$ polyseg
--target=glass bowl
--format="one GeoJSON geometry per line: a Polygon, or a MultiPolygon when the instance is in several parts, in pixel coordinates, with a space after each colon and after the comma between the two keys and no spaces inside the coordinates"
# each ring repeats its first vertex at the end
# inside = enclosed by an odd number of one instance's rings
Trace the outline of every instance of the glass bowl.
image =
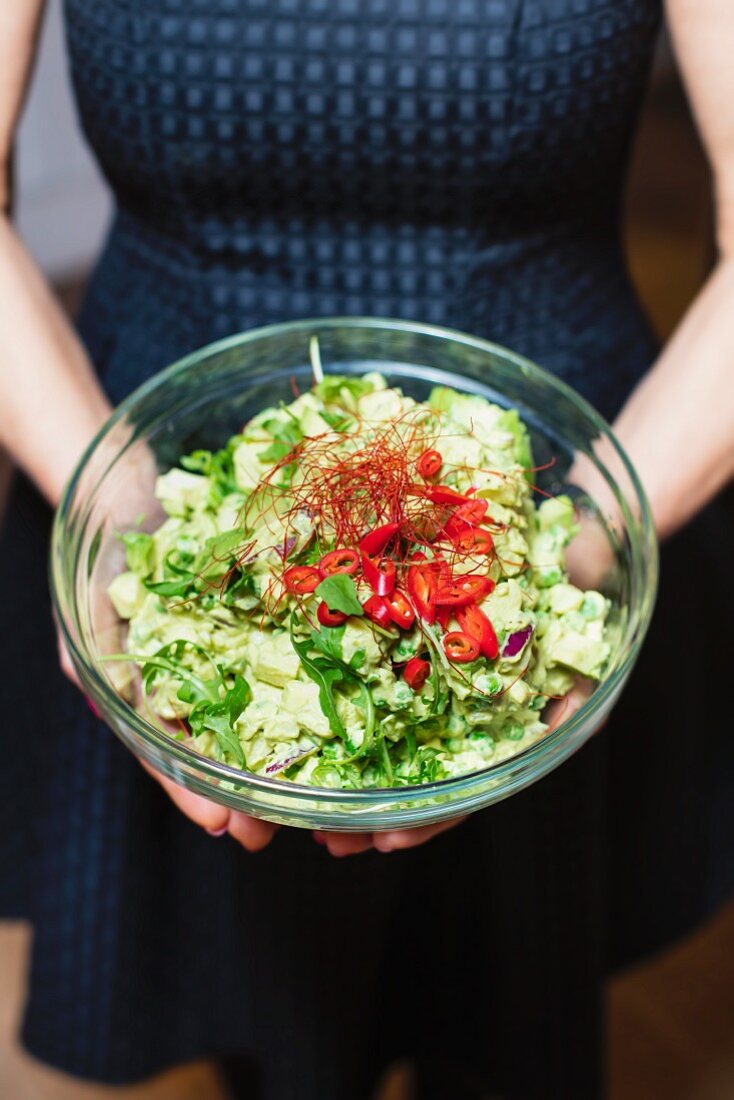
{"type": "Polygon", "coordinates": [[[347,831],[380,830],[423,825],[471,812],[518,792],[559,765],[591,736],[609,714],[631,671],[651,617],[657,578],[657,548],[648,505],[632,466],[604,420],[566,384],[517,355],[481,339],[443,329],[399,321],[347,318],[302,321],[258,329],[207,346],[153,377],[121,404],[86,451],[67,487],[56,516],[51,547],[51,590],[62,633],[83,688],[114,732],[141,759],[186,788],[248,814],[290,826],[347,831]],[[294,383],[304,390],[312,383],[309,343],[315,334],[326,373],[360,374],[377,369],[414,398],[425,399],[434,385],[445,385],[517,409],[531,433],[540,493],[570,492],[576,503],[582,530],[570,547],[572,577],[581,587],[599,587],[614,603],[609,625],[613,649],[604,677],[597,685],[581,684],[572,701],[556,707],[549,733],[523,751],[481,771],[420,786],[351,791],[313,788],[251,774],[205,757],[153,725],[137,700],[131,667],[102,660],[123,648],[122,629],[106,593],[110,580],[126,566],[119,534],[145,519],[153,530],[162,516],[152,494],[155,475],[195,448],[216,449],[263,407],[292,399],[294,383]]]}

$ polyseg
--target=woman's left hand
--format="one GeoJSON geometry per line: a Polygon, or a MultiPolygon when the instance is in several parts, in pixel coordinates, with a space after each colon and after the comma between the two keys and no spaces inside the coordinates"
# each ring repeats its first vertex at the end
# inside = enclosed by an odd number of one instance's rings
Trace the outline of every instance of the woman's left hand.
{"type": "Polygon", "coordinates": [[[451,820],[432,825],[408,829],[369,833],[313,832],[314,840],[326,847],[332,856],[339,857],[358,854],[373,849],[384,853],[416,847],[425,843],[440,834],[462,823],[466,817],[458,817],[451,820]]]}

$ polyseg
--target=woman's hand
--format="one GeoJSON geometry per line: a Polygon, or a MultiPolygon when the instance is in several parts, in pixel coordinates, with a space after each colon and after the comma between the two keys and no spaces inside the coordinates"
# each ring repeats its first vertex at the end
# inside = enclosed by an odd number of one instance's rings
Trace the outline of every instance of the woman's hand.
{"type": "Polygon", "coordinates": [[[228,834],[238,843],[250,852],[256,852],[266,847],[273,838],[278,826],[230,809],[181,787],[172,780],[157,773],[151,766],[141,761],[142,765],[151,777],[157,781],[177,808],[195,824],[205,829],[210,835],[217,837],[228,834]]]}
{"type": "Polygon", "coordinates": [[[462,823],[466,817],[458,817],[451,820],[432,825],[402,830],[368,833],[314,832],[314,840],[328,848],[332,856],[340,857],[359,854],[372,849],[384,853],[417,847],[462,823]]]}

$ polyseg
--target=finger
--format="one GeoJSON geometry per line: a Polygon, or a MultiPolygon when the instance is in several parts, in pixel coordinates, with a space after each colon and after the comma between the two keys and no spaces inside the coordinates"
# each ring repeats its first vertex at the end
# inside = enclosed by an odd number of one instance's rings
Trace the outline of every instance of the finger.
{"type": "Polygon", "coordinates": [[[231,812],[229,821],[228,832],[233,838],[250,852],[260,851],[268,845],[277,829],[277,825],[237,812],[231,812]]]}
{"type": "Polygon", "coordinates": [[[144,768],[161,786],[178,809],[193,822],[211,833],[220,834],[227,830],[230,822],[231,813],[229,809],[192,792],[180,786],[170,779],[157,773],[147,762],[140,761],[144,768]]]}
{"type": "Polygon", "coordinates": [[[360,833],[348,834],[332,832],[318,834],[324,838],[326,847],[331,855],[339,858],[346,856],[358,854],[368,850],[373,847],[373,838],[371,833],[360,833]]]}
{"type": "Polygon", "coordinates": [[[425,843],[440,834],[453,828],[466,819],[462,817],[433,825],[411,829],[390,831],[374,834],[373,842],[376,849],[381,852],[386,853],[401,849],[406,849],[418,846],[425,843]]]}
{"type": "Polygon", "coordinates": [[[239,843],[249,851],[253,852],[261,850],[270,842],[277,826],[228,809],[180,786],[168,778],[158,774],[148,765],[144,763],[144,767],[160,784],[180,811],[196,824],[215,836],[220,836],[227,832],[239,843]]]}

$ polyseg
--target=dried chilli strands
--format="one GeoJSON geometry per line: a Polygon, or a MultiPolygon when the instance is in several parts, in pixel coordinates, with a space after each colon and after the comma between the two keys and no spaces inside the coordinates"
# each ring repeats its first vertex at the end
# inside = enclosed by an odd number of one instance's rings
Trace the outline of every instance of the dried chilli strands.
{"type": "Polygon", "coordinates": [[[341,546],[355,546],[367,531],[386,522],[398,522],[405,538],[415,533],[416,541],[425,541],[422,525],[431,521],[433,514],[424,501],[411,498],[410,490],[417,480],[415,465],[418,457],[434,439],[437,416],[422,409],[410,411],[389,424],[362,421],[354,432],[330,432],[304,439],[276,464],[261,482],[260,492],[267,487],[287,501],[284,523],[299,513],[305,513],[313,520],[319,540],[341,546]],[[278,485],[278,477],[283,468],[296,466],[289,485],[278,485]]]}

